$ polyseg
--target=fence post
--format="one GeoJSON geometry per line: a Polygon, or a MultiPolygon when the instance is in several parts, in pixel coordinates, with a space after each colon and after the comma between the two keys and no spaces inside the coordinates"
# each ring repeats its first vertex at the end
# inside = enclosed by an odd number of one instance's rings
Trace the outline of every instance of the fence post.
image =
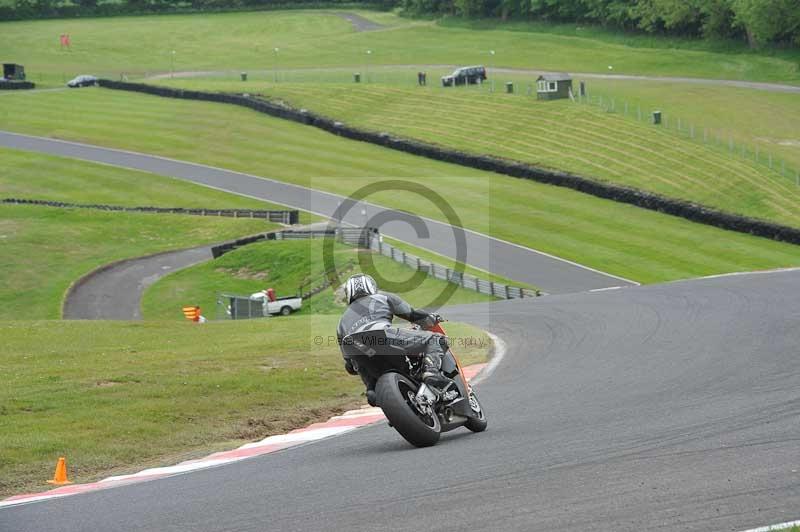
{"type": "Polygon", "coordinates": [[[490,295],[494,296],[494,282],[492,281],[489,282],[490,286],[490,295]]]}
{"type": "Polygon", "coordinates": [[[406,258],[406,253],[403,249],[403,251],[401,251],[402,257],[402,263],[405,264],[406,258]]]}
{"type": "Polygon", "coordinates": [[[420,271],[421,269],[421,260],[418,256],[416,260],[417,266],[417,271],[420,271]]]}
{"type": "Polygon", "coordinates": [[[505,287],[505,299],[510,299],[509,290],[509,285],[506,284],[505,287]]]}

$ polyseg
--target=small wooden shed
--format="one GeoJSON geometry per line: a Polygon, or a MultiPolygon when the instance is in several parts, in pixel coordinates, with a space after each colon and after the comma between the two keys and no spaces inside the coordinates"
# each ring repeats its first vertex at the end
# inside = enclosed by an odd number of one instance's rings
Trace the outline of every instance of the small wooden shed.
{"type": "Polygon", "coordinates": [[[572,87],[572,77],[565,73],[559,73],[555,74],[546,74],[542,75],[537,78],[537,99],[542,100],[548,100],[565,98],[569,98],[572,87]]]}

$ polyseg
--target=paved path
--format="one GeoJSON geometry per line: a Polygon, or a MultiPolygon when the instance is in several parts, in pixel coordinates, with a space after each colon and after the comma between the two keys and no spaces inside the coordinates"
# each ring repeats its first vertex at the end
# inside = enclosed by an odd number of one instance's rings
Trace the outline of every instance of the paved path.
{"type": "Polygon", "coordinates": [[[66,297],[63,310],[63,319],[91,319],[124,320],[141,319],[141,299],[146,289],[160,278],[172,272],[212,259],[211,246],[204,246],[195,248],[180,250],[118,262],[107,266],[86,276],[72,287],[66,297]]]}
{"type": "MultiPolygon", "coordinates": [[[[285,205],[330,217],[344,198],[338,195],[247,174],[192,163],[125,151],[0,131],[0,146],[76,158],[175,177],[217,189],[285,205]]],[[[634,284],[628,280],[595,270],[531,249],[471,231],[466,231],[467,263],[509,278],[532,284],[549,293],[563,293],[634,284]]],[[[456,257],[456,246],[451,226],[434,220],[425,220],[430,235],[419,236],[409,224],[400,222],[391,222],[380,227],[383,234],[450,257],[456,257]]],[[[352,209],[344,221],[353,225],[362,225],[364,220],[363,209],[369,219],[388,209],[378,206],[364,203],[352,209]]]]}
{"type": "Polygon", "coordinates": [[[800,326],[800,271],[787,271],[467,306],[445,312],[450,319],[467,320],[501,335],[509,349],[494,373],[477,388],[489,416],[489,430],[476,436],[463,429],[443,436],[439,446],[414,450],[383,423],[324,441],[214,469],[50,501],[0,510],[0,530],[17,532],[138,531],[349,531],[398,530],[542,531],[583,530],[618,532],[665,531],[732,531],[800,519],[800,385],[800,326]]]}
{"type": "Polygon", "coordinates": [[[349,21],[357,32],[373,31],[384,28],[384,26],[357,14],[344,12],[337,12],[334,14],[349,21]]]}
{"type": "MultiPolygon", "coordinates": [[[[743,88],[761,91],[791,93],[800,94],[800,85],[735,80],[683,77],[649,76],[621,74],[593,73],[569,72],[573,78],[639,81],[652,81],[743,88]]],[[[373,65],[369,68],[376,72],[384,70],[401,70],[406,69],[413,71],[433,69],[440,70],[452,70],[464,65],[444,64],[399,64],[397,65],[373,65]]],[[[351,72],[364,67],[360,66],[291,68],[281,68],[280,72],[287,74],[294,72],[351,72]]],[[[487,67],[490,75],[499,73],[536,76],[555,72],[546,70],[500,67],[487,67]]],[[[175,78],[215,77],[213,76],[238,76],[240,71],[186,71],[173,73],[175,78]]],[[[174,76],[168,73],[154,75],[147,79],[167,78],[174,76]]],[[[265,69],[251,72],[266,73],[273,72],[273,70],[265,69]]]]}

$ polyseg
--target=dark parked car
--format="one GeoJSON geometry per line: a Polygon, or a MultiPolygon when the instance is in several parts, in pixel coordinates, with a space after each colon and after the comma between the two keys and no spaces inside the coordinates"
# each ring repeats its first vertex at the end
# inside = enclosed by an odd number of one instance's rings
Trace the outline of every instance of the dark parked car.
{"type": "Polygon", "coordinates": [[[469,84],[474,84],[485,81],[487,78],[485,66],[471,66],[469,67],[462,67],[455,70],[452,74],[442,77],[442,85],[445,87],[469,84]]]}
{"type": "Polygon", "coordinates": [[[90,86],[96,86],[97,84],[98,78],[94,76],[88,75],[81,75],[69,81],[67,84],[68,87],[73,88],[83,87],[90,86]]]}

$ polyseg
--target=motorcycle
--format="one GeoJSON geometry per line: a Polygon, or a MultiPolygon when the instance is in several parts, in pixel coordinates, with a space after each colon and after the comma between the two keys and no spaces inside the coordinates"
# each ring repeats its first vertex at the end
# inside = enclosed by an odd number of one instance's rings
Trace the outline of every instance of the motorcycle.
{"type": "MultiPolygon", "coordinates": [[[[441,370],[448,382],[440,387],[426,384],[420,378],[423,368],[421,355],[413,356],[392,352],[392,347],[381,341],[381,330],[349,336],[345,340],[358,348],[359,355],[353,357],[360,368],[364,369],[377,380],[375,388],[378,406],[382,409],[390,425],[411,444],[417,447],[428,447],[436,444],[442,432],[447,432],[463,426],[476,433],[487,429],[487,419],[477,396],[465,378],[460,363],[447,344],[441,370]],[[369,346],[386,346],[381,352],[369,346]]],[[[446,336],[440,320],[426,330],[446,336]]]]}

